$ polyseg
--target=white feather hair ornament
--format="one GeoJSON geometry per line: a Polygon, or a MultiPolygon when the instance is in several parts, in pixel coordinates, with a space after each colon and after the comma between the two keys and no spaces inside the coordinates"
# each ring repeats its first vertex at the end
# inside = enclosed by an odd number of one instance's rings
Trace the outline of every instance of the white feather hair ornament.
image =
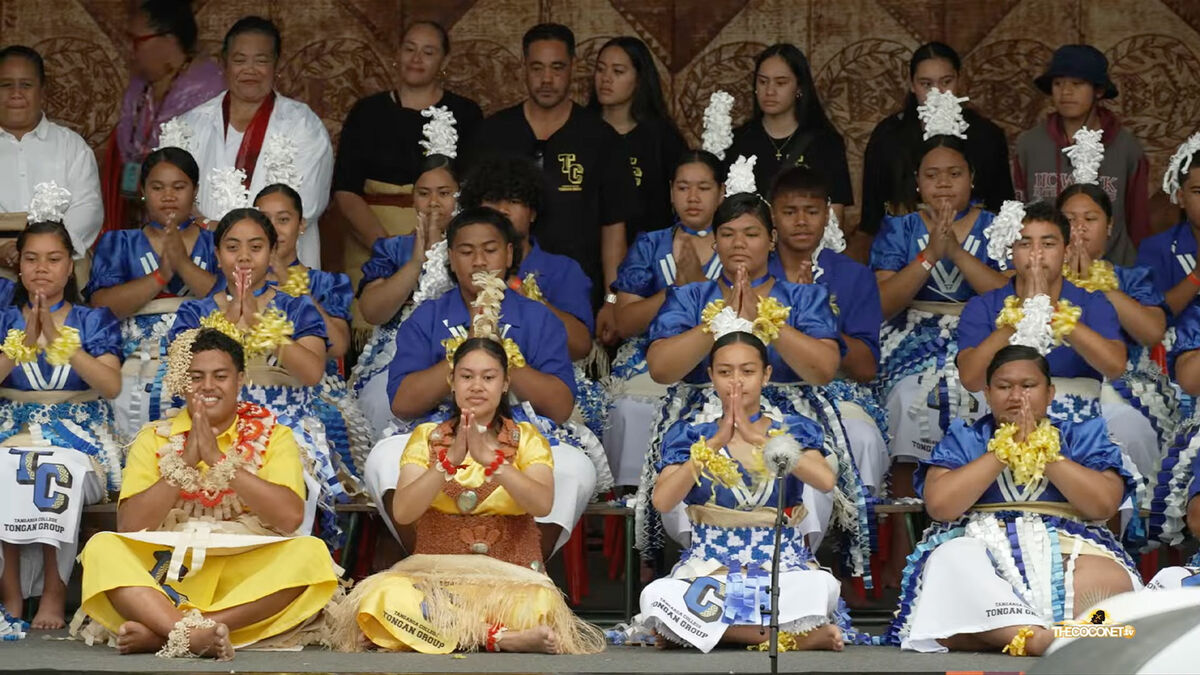
{"type": "Polygon", "coordinates": [[[1187,139],[1180,146],[1170,159],[1168,166],[1164,174],[1162,186],[1163,191],[1168,194],[1173,204],[1179,204],[1176,194],[1181,186],[1180,176],[1185,175],[1190,170],[1193,156],[1200,151],[1200,132],[1196,132],[1187,139]]]}
{"type": "Polygon", "coordinates": [[[210,172],[209,183],[215,208],[214,218],[219,219],[234,209],[252,206],[250,191],[244,185],[246,176],[243,170],[232,167],[215,167],[210,172]]]}
{"type": "Polygon", "coordinates": [[[194,134],[190,126],[180,117],[175,117],[160,124],[159,142],[155,150],[159,150],[165,147],[176,147],[184,150],[190,154],[195,155],[194,142],[194,134]]]}
{"type": "Polygon", "coordinates": [[[266,140],[260,158],[260,162],[264,169],[266,185],[280,183],[299,191],[303,182],[303,176],[296,170],[296,158],[299,151],[297,144],[292,138],[273,132],[266,140]]]}
{"type": "Polygon", "coordinates": [[[756,193],[756,185],[754,171],[754,167],[757,158],[754,154],[748,157],[739,156],[729,168],[725,184],[725,198],[742,193],[756,193]]]}
{"type": "Polygon", "coordinates": [[[30,204],[27,210],[27,222],[31,223],[47,221],[61,223],[70,204],[70,192],[53,181],[36,183],[30,204]]]}
{"type": "Polygon", "coordinates": [[[734,97],[721,89],[711,94],[709,103],[704,112],[703,117],[702,149],[711,153],[721,159],[725,160],[725,152],[733,143],[732,122],[732,110],[734,103],[734,97]]]}
{"type": "Polygon", "coordinates": [[[454,159],[457,155],[458,132],[455,127],[456,123],[455,117],[447,106],[432,106],[421,111],[421,116],[431,118],[429,122],[425,123],[422,129],[425,139],[419,142],[424,149],[426,155],[441,155],[454,159]]]}
{"type": "Polygon", "coordinates": [[[1002,205],[999,213],[985,229],[983,234],[988,241],[987,246],[987,252],[990,258],[998,263],[1002,270],[1007,269],[1008,262],[1011,257],[1011,247],[1019,239],[1025,212],[1023,203],[1015,200],[1005,200],[1002,205]]]}
{"type": "Polygon", "coordinates": [[[924,127],[923,141],[939,135],[948,135],[966,139],[966,132],[969,126],[964,118],[961,104],[970,100],[968,97],[956,97],[953,92],[932,88],[927,95],[924,103],[917,108],[917,114],[924,127]]]}
{"type": "Polygon", "coordinates": [[[1073,166],[1072,177],[1075,184],[1097,184],[1099,168],[1104,156],[1104,146],[1102,141],[1103,129],[1097,129],[1093,130],[1083,126],[1073,135],[1074,145],[1064,148],[1062,152],[1067,155],[1073,166]]]}
{"type": "Polygon", "coordinates": [[[796,439],[785,431],[768,439],[763,449],[763,458],[765,466],[775,474],[782,473],[786,474],[792,472],[800,460],[804,449],[796,439]]]}

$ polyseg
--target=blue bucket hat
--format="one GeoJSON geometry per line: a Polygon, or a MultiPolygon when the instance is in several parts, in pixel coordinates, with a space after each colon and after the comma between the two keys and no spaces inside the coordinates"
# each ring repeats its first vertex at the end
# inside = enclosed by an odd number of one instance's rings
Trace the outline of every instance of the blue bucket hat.
{"type": "Polygon", "coordinates": [[[1118,94],[1117,87],[1108,76],[1108,62],[1104,54],[1091,45],[1073,44],[1063,46],[1056,50],[1046,71],[1034,80],[1035,85],[1045,94],[1050,94],[1053,79],[1059,77],[1070,77],[1090,82],[1102,90],[1102,99],[1115,98],[1118,94]]]}

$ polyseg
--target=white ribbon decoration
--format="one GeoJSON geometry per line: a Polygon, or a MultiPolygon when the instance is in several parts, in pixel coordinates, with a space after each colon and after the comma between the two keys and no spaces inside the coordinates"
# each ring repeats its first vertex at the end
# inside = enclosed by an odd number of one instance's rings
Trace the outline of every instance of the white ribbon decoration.
{"type": "Polygon", "coordinates": [[[65,188],[61,187],[54,181],[49,181],[35,184],[33,196],[27,211],[27,222],[31,223],[47,221],[61,223],[70,204],[71,193],[65,188]]]}
{"type": "Polygon", "coordinates": [[[725,198],[738,194],[745,193],[756,193],[756,186],[753,168],[756,162],[756,156],[751,154],[748,158],[740,155],[730,167],[726,180],[725,198]]]}
{"type": "Polygon", "coordinates": [[[1102,142],[1103,130],[1099,129],[1092,130],[1085,126],[1079,129],[1073,136],[1075,143],[1061,150],[1067,155],[1073,166],[1072,178],[1075,184],[1098,184],[1098,171],[1104,156],[1104,147],[1102,142]]]}
{"type": "Polygon", "coordinates": [[[984,230],[984,235],[987,240],[987,252],[990,258],[998,263],[1001,270],[1005,270],[1011,255],[1011,247],[1019,239],[1025,212],[1023,203],[1015,200],[1005,200],[1002,205],[999,213],[984,230]]]}
{"type": "Polygon", "coordinates": [[[418,141],[427,156],[436,154],[445,156],[453,159],[457,157],[458,134],[454,115],[447,106],[431,106],[421,111],[421,116],[431,118],[429,122],[425,123],[422,129],[425,140],[418,141]]]}
{"type": "Polygon", "coordinates": [[[251,206],[251,196],[244,184],[246,176],[244,170],[231,167],[216,167],[211,170],[209,179],[212,192],[212,199],[215,206],[215,214],[218,219],[222,218],[232,210],[251,206]]]}
{"type": "Polygon", "coordinates": [[[283,184],[299,191],[303,182],[303,176],[296,170],[296,157],[299,150],[297,144],[292,138],[276,133],[271,133],[264,143],[260,161],[264,169],[265,185],[283,184]]]}
{"type": "Polygon", "coordinates": [[[1054,310],[1049,297],[1044,294],[1039,294],[1033,297],[1025,299],[1022,305],[1023,316],[1016,328],[1016,332],[1009,339],[1009,344],[1031,347],[1035,349],[1044,356],[1049,353],[1053,346],[1053,336],[1050,323],[1054,310]]]}
{"type": "Polygon", "coordinates": [[[703,117],[702,149],[711,153],[721,159],[725,160],[725,151],[732,145],[733,139],[731,114],[734,103],[734,97],[721,89],[711,94],[709,103],[704,112],[703,117]]]}
{"type": "Polygon", "coordinates": [[[176,147],[184,150],[191,154],[195,154],[193,141],[194,134],[190,126],[179,116],[160,124],[159,142],[156,151],[166,147],[176,147]]]}
{"type": "Polygon", "coordinates": [[[969,126],[963,116],[961,103],[971,100],[967,97],[956,97],[953,92],[940,90],[934,86],[928,93],[924,103],[917,108],[917,114],[924,126],[923,140],[928,140],[934,136],[945,135],[966,139],[966,132],[969,126]]]}
{"type": "Polygon", "coordinates": [[[1171,158],[1164,174],[1162,187],[1164,192],[1168,194],[1173,204],[1178,204],[1176,194],[1181,186],[1179,177],[1190,170],[1192,158],[1200,149],[1200,132],[1196,132],[1187,139],[1180,146],[1171,158]]]}
{"type": "Polygon", "coordinates": [[[715,339],[716,340],[730,333],[739,332],[752,333],[753,327],[753,322],[737,315],[732,308],[727,306],[715,315],[709,323],[709,328],[715,339]]]}

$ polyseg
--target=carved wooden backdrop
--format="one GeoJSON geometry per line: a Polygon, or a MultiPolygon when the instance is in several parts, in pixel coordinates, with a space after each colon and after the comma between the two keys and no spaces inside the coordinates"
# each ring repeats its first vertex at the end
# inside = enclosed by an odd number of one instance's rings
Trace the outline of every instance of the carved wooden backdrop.
{"type": "MultiPolygon", "coordinates": [[[[737,116],[748,112],[753,55],[771,42],[792,41],[809,55],[820,95],[834,123],[845,135],[857,193],[863,148],[875,123],[899,106],[907,87],[907,62],[913,49],[927,40],[942,39],[961,51],[971,102],[1008,132],[1011,140],[1042,117],[1047,101],[1032,85],[1057,45],[1089,41],[1107,54],[1121,93],[1110,105],[1142,141],[1158,177],[1177,144],[1200,126],[1200,3],[1193,0],[822,0],[262,0],[256,3],[233,0],[194,0],[204,50],[216,54],[222,34],[241,15],[254,11],[276,20],[284,35],[279,89],[310,104],[324,120],[335,140],[346,112],[357,98],[391,86],[391,65],[401,26],[415,18],[434,18],[450,29],[454,49],[447,70],[448,87],[476,99],[489,113],[523,98],[519,40],[527,27],[540,21],[557,21],[573,27],[579,41],[574,93],[580,101],[588,95],[590,70],[599,46],[610,37],[631,33],[645,40],[657,58],[670,106],[690,142],[697,140],[703,106],[714,89],[728,89],[738,99],[737,116]]],[[[116,122],[120,97],[128,78],[127,0],[0,0],[0,44],[31,44],[46,56],[50,83],[48,111],[99,146],[116,122]]]]}

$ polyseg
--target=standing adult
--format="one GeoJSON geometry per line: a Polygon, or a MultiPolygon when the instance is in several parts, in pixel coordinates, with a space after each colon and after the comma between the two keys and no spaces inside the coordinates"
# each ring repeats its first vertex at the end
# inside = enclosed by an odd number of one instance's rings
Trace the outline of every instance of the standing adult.
{"type": "Polygon", "coordinates": [[[1104,157],[1099,168],[1097,181],[1112,201],[1114,222],[1107,241],[1105,259],[1117,265],[1128,266],[1134,263],[1137,244],[1150,233],[1148,203],[1149,164],[1141,145],[1129,130],[1122,127],[1116,115],[1102,106],[1101,101],[1117,97],[1118,89],[1109,77],[1107,58],[1091,45],[1065,45],[1056,50],[1046,71],[1035,80],[1036,87],[1052,98],[1054,109],[1043,123],[1022,133],[1017,140],[1013,174],[1018,199],[1029,201],[1045,200],[1051,202],[1072,182],[1073,165],[1062,149],[1074,144],[1075,133],[1083,128],[1103,130],[1104,157]]]}
{"type": "Polygon", "coordinates": [[[421,112],[432,106],[446,107],[453,115],[459,138],[470,138],[483,115],[477,102],[444,89],[444,70],[450,51],[450,39],[444,27],[432,20],[412,23],[405,31],[394,64],[398,81],[395,89],[376,93],[359,100],[351,109],[342,128],[332,182],[334,203],[349,223],[351,237],[346,239],[344,268],[356,288],[362,276],[362,267],[371,256],[372,245],[379,239],[412,233],[418,220],[413,201],[414,184],[423,171],[426,153],[421,146],[423,126],[430,120],[421,112]]]}
{"type": "Polygon", "coordinates": [[[198,28],[189,2],[177,0],[141,0],[131,14],[127,31],[131,53],[131,79],[123,97],[117,126],[109,138],[101,181],[104,198],[104,222],[110,230],[131,226],[138,220],[140,164],[159,143],[160,125],[208,100],[222,91],[225,84],[219,65],[211,59],[196,53],[198,28]]]}
{"type": "Polygon", "coordinates": [[[790,43],[779,43],[769,47],[756,57],[753,82],[754,92],[753,114],[749,120],[734,131],[733,145],[726,151],[725,160],[730,164],[739,156],[757,156],[754,171],[756,185],[769,186],[782,169],[793,166],[809,166],[821,170],[830,182],[830,199],[839,223],[844,222],[844,207],[853,204],[853,196],[843,139],[826,116],[815,88],[808,60],[800,49],[790,43]]]}
{"type": "Polygon", "coordinates": [[[669,116],[657,70],[650,51],[642,40],[628,35],[610,39],[601,49],[595,65],[592,94],[587,106],[589,110],[600,112],[605,121],[625,139],[628,146],[630,165],[638,195],[638,213],[626,225],[626,240],[631,244],[639,233],[668,228],[673,224],[670,193],[671,171],[686,147],[682,136],[669,116]]]}
{"type": "MultiPolygon", "coordinates": [[[[917,107],[924,104],[926,97],[932,89],[959,94],[962,90],[960,57],[954,49],[940,42],[929,42],[918,48],[909,62],[910,92],[905,96],[904,108],[881,121],[872,132],[864,154],[860,230],[873,236],[878,232],[884,216],[899,216],[916,211],[921,200],[917,190],[916,175],[922,156],[925,126],[919,118],[917,107]]],[[[962,113],[967,125],[965,147],[966,158],[973,171],[971,198],[982,202],[985,210],[997,214],[1003,201],[1013,198],[1012,178],[1009,172],[1007,140],[1002,129],[973,109],[964,107],[962,113]]]]}
{"type": "Polygon", "coordinates": [[[317,223],[328,202],[333,159],[329,136],[320,118],[304,103],[278,94],[275,90],[276,69],[281,51],[281,36],[276,26],[268,20],[257,16],[247,16],[237,21],[225,35],[222,51],[227,89],[181,117],[193,134],[194,156],[200,168],[201,183],[198,202],[201,213],[211,220],[219,220],[230,208],[217,193],[210,179],[214,168],[235,168],[245,171],[244,184],[251,194],[257,194],[263,187],[276,182],[294,183],[305,207],[303,216],[310,225],[299,239],[297,249],[300,261],[310,267],[320,267],[320,245],[317,223]],[[289,164],[295,176],[278,175],[272,168],[289,164]]]}
{"type": "MultiPolygon", "coordinates": [[[[91,149],[80,135],[64,126],[51,122],[44,112],[45,74],[44,61],[38,52],[26,46],[14,45],[0,50],[0,213],[20,213],[29,210],[37,184],[52,181],[69,192],[69,203],[61,220],[69,232],[76,259],[82,257],[98,236],[103,217],[96,161],[91,149]]],[[[0,265],[9,270],[16,270],[19,262],[15,240],[9,239],[0,244],[0,265]]]]}
{"type": "MultiPolygon", "coordinates": [[[[568,97],[575,52],[575,36],[567,26],[547,22],[533,27],[523,37],[524,69],[528,99],[485,119],[476,134],[469,159],[488,153],[513,154],[532,158],[545,175],[545,195],[535,235],[546,251],[570,256],[578,261],[593,283],[592,301],[594,307],[616,278],[617,269],[626,252],[625,225],[635,213],[636,190],[629,166],[629,155],[620,136],[602,117],[574,103],[568,97]]],[[[596,334],[607,343],[617,339],[612,303],[607,301],[597,315],[596,334]]]]}

